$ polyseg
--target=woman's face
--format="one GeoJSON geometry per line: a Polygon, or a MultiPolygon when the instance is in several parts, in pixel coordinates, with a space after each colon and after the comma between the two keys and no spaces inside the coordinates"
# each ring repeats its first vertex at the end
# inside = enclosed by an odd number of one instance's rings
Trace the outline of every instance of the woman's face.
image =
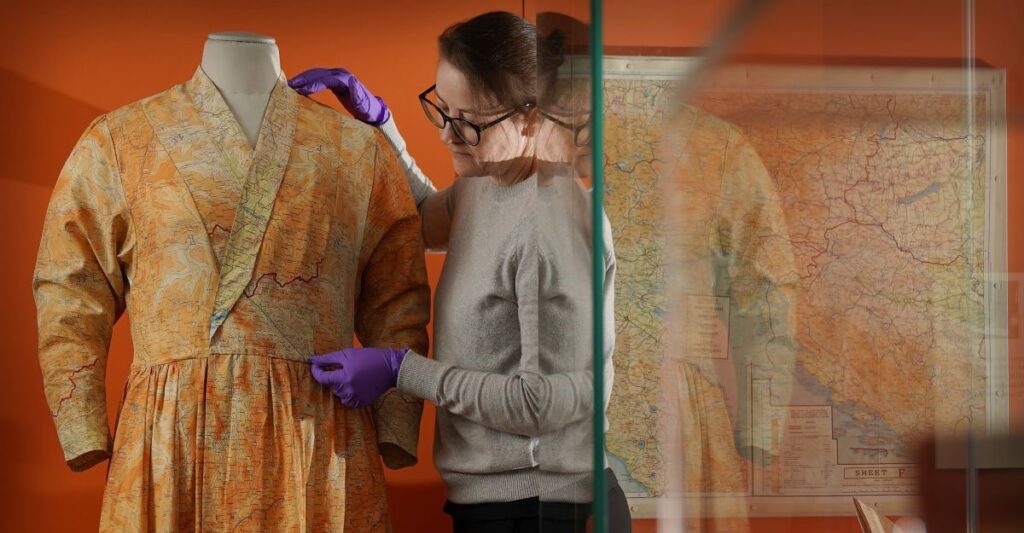
{"type": "MultiPolygon", "coordinates": [[[[533,155],[532,132],[526,116],[522,113],[517,114],[483,131],[478,145],[472,146],[462,141],[454,132],[450,124],[440,131],[441,139],[452,153],[453,165],[458,177],[477,176],[493,176],[500,177],[521,173],[524,166],[531,166],[533,155]]],[[[479,125],[484,125],[507,113],[510,109],[499,106],[494,100],[475,92],[464,75],[450,63],[442,59],[437,68],[435,93],[439,107],[452,118],[462,118],[479,125]]]]}
{"type": "Polygon", "coordinates": [[[579,137],[583,146],[577,146],[576,126],[589,124],[590,107],[588,86],[581,82],[561,80],[556,87],[554,98],[549,102],[543,102],[541,109],[546,115],[537,128],[537,157],[544,164],[553,164],[557,167],[566,169],[577,177],[582,177],[591,175],[592,151],[589,141],[590,131],[588,125],[579,137]],[[566,124],[574,127],[572,129],[565,127],[566,124]]]}

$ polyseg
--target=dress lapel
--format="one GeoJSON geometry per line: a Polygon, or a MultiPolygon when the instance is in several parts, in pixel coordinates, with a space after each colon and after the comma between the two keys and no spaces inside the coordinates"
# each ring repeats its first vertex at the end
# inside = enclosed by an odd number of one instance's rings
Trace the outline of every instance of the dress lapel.
{"type": "Polygon", "coordinates": [[[150,102],[146,111],[154,130],[173,162],[192,197],[196,215],[204,224],[206,234],[202,236],[216,259],[219,273],[217,289],[211,313],[210,336],[211,340],[251,280],[255,264],[291,150],[297,115],[297,94],[289,88],[282,74],[276,82],[263,117],[255,149],[250,148],[233,115],[214,84],[200,68],[190,80],[181,86],[182,91],[170,91],[167,96],[150,102]],[[210,236],[231,213],[211,206],[217,205],[233,207],[233,220],[226,245],[217,250],[210,244],[210,236]]]}
{"type": "Polygon", "coordinates": [[[210,336],[211,340],[226,319],[228,314],[251,281],[255,264],[287,165],[292,145],[297,116],[297,94],[288,87],[284,77],[280,76],[271,95],[260,128],[257,141],[241,191],[241,199],[237,209],[226,249],[220,262],[219,284],[211,317],[210,336]]]}

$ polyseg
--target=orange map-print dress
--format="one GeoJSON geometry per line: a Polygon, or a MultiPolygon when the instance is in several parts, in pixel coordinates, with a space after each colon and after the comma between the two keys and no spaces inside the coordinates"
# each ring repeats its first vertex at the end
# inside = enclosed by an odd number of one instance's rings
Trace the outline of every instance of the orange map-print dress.
{"type": "Polygon", "coordinates": [[[215,86],[200,69],[190,81],[97,118],[78,142],[57,181],[46,217],[34,279],[39,331],[39,354],[47,398],[68,465],[79,471],[111,458],[99,528],[112,531],[388,531],[389,521],[381,461],[395,469],[414,463],[422,404],[392,390],[369,409],[347,409],[311,377],[309,356],[351,346],[354,333],[364,345],[408,347],[425,354],[429,300],[418,216],[397,160],[379,132],[299,95],[280,76],[270,99],[255,148],[250,147],[215,86]],[[103,380],[112,325],[125,310],[130,315],[134,357],[112,439],[108,428],[103,380]]]}

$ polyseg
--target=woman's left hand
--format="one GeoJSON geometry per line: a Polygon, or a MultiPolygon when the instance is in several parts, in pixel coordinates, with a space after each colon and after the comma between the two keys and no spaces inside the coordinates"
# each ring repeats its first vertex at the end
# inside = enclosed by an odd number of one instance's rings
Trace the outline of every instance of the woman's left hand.
{"type": "Polygon", "coordinates": [[[396,385],[399,369],[408,349],[372,348],[351,348],[311,357],[313,377],[320,383],[330,388],[345,406],[355,408],[365,407],[370,405],[388,390],[396,385]]]}
{"type": "Polygon", "coordinates": [[[290,87],[303,95],[309,95],[327,89],[331,90],[339,101],[354,118],[373,126],[379,126],[390,118],[390,112],[383,99],[374,95],[354,74],[343,68],[314,68],[303,72],[290,79],[288,83],[290,87]]]}

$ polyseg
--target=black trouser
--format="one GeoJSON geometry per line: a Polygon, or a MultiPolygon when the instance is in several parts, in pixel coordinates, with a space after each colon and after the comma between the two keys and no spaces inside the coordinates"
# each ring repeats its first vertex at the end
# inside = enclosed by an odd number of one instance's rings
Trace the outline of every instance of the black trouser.
{"type": "MultiPolygon", "coordinates": [[[[591,504],[541,501],[536,497],[508,502],[465,504],[446,503],[443,510],[453,518],[453,533],[582,533],[586,531],[587,520],[591,513],[591,504]]],[[[606,472],[608,488],[608,533],[631,533],[631,517],[626,498],[613,472],[609,468],[606,472]]]]}

